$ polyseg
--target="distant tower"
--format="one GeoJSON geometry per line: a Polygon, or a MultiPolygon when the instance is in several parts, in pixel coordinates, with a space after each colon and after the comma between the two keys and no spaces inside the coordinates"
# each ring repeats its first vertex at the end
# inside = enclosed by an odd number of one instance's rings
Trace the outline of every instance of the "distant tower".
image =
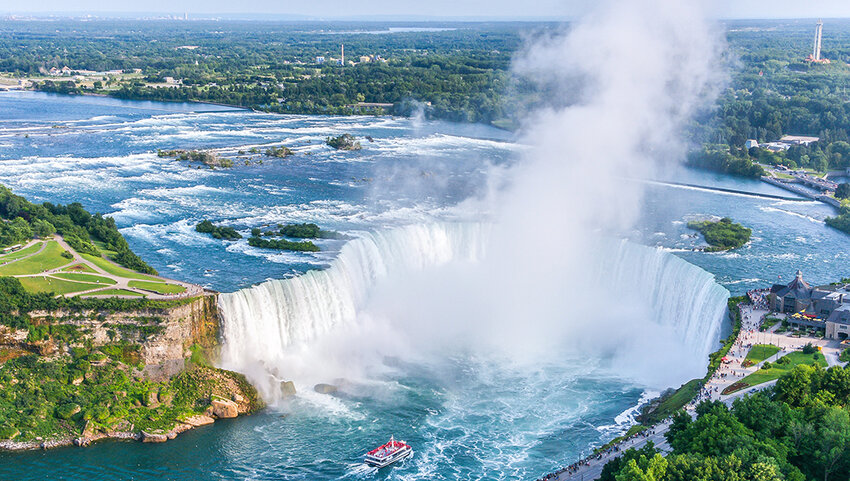
{"type": "Polygon", "coordinates": [[[184,21],[187,21],[188,19],[188,13],[186,12],[184,12],[184,21]]]}
{"type": "Polygon", "coordinates": [[[818,20],[816,27],[814,41],[813,52],[812,56],[815,61],[821,61],[821,51],[822,31],[823,25],[822,20],[818,20]]]}
{"type": "Polygon", "coordinates": [[[344,48],[344,44],[341,44],[341,65],[343,66],[345,65],[344,48]]]}

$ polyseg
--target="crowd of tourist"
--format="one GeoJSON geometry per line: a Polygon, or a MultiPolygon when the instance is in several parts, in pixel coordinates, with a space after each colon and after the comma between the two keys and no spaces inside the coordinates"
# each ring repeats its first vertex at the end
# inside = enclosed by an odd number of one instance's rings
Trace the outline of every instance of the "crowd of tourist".
{"type": "Polygon", "coordinates": [[[607,462],[611,457],[616,457],[624,450],[634,445],[636,441],[647,438],[652,435],[657,433],[660,426],[667,427],[673,418],[666,418],[662,423],[622,439],[603,450],[595,453],[572,464],[540,478],[536,481],[544,481],[560,479],[562,474],[567,474],[567,479],[571,476],[577,473],[583,468],[589,466],[593,463],[602,461],[607,462]]]}
{"type": "Polygon", "coordinates": [[[753,309],[760,310],[768,310],[769,304],[769,299],[770,289],[754,289],[747,292],[747,296],[749,299],[753,309]]]}

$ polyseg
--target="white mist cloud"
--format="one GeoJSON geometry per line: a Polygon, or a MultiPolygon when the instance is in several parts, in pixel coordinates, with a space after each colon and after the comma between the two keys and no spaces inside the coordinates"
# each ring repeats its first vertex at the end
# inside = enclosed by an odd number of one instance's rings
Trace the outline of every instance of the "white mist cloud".
{"type": "Polygon", "coordinates": [[[652,279],[642,279],[639,273],[622,278],[641,286],[624,284],[602,257],[616,254],[615,250],[599,247],[632,228],[642,205],[642,184],[627,179],[650,176],[656,169],[669,167],[682,157],[686,143],[681,128],[697,110],[709,104],[722,78],[716,69],[723,43],[696,3],[667,0],[605,1],[568,31],[551,35],[529,45],[515,60],[514,73],[532,82],[548,101],[524,122],[522,142],[530,147],[512,170],[497,173],[503,183],[487,210],[494,213],[494,224],[485,259],[475,264],[452,265],[438,270],[383,282],[372,296],[370,310],[388,319],[406,319],[420,345],[464,347],[516,362],[533,361],[543,352],[581,352],[589,355],[610,354],[632,368],[628,373],[646,382],[662,384],[695,375],[704,364],[671,326],[660,327],[658,315],[664,307],[654,305],[652,279]]]}
{"type": "MultiPolygon", "coordinates": [[[[515,60],[516,75],[532,80],[548,102],[524,122],[522,158],[514,167],[494,173],[494,193],[477,213],[485,212],[493,226],[480,232],[486,255],[456,255],[450,237],[463,238],[459,244],[480,242],[446,229],[407,229],[375,236],[376,244],[353,244],[326,273],[283,282],[278,295],[245,294],[242,327],[226,323],[225,329],[246,335],[241,345],[227,344],[231,366],[244,371],[249,358],[276,367],[275,381],[294,376],[300,383],[326,382],[334,377],[361,378],[387,355],[426,360],[468,354],[504,365],[534,366],[544,360],[600,359],[618,374],[654,386],[666,386],[701,374],[715,337],[725,292],[703,271],[653,249],[624,245],[612,240],[633,227],[642,201],[641,183],[627,180],[675,163],[686,144],[680,128],[698,108],[710,102],[719,79],[716,66],[723,43],[695,3],[668,0],[602,1],[595,10],[568,30],[531,43],[515,60]],[[420,263],[416,256],[433,257],[435,262],[420,263]],[[322,285],[307,285],[319,278],[322,285]]],[[[273,397],[277,386],[266,386],[273,397]]]]}

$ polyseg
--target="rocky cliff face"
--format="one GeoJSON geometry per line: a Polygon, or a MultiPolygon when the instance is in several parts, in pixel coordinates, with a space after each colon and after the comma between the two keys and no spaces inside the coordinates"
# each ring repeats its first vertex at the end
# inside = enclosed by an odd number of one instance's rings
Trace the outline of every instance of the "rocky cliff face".
{"type": "Polygon", "coordinates": [[[61,336],[49,334],[44,336],[33,336],[31,331],[6,329],[0,333],[0,345],[25,349],[44,355],[62,354],[75,347],[86,346],[130,345],[138,354],[138,359],[144,366],[144,373],[156,381],[173,376],[183,369],[185,360],[191,356],[193,349],[202,351],[207,359],[216,359],[220,324],[217,306],[217,294],[209,294],[192,300],[183,305],[168,308],[127,311],[35,311],[30,313],[32,325],[46,328],[50,332],[62,332],[61,336]]]}

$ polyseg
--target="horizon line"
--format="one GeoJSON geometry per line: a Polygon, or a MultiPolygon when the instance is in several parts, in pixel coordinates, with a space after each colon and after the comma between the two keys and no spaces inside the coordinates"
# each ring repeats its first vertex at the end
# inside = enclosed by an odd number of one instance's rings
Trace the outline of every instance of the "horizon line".
{"type": "MultiPolygon", "coordinates": [[[[0,20],[16,20],[12,17],[24,17],[28,20],[133,20],[148,21],[163,20],[204,21],[226,21],[231,20],[254,21],[331,22],[357,21],[362,22],[471,22],[475,23],[492,22],[516,23],[533,22],[570,22],[578,17],[560,16],[532,16],[498,15],[484,16],[462,15],[412,15],[400,14],[322,16],[302,14],[237,12],[227,13],[205,12],[201,13],[179,12],[136,12],[104,11],[51,11],[47,12],[17,11],[0,11],[0,20]],[[184,16],[188,16],[188,20],[183,20],[184,16]]],[[[713,20],[723,21],[742,20],[766,21],[775,20],[813,20],[817,19],[836,20],[850,20],[850,16],[839,17],[819,16],[804,17],[792,16],[759,17],[741,16],[739,17],[717,17],[713,20]]]]}

